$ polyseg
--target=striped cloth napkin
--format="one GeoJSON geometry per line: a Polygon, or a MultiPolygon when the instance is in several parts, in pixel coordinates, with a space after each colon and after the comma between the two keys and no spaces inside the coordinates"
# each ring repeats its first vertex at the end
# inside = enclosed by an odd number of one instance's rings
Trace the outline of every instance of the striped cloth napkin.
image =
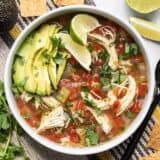
{"type": "MultiPolygon", "coordinates": [[[[148,141],[151,130],[155,122],[160,118],[157,117],[160,117],[160,110],[158,107],[155,112],[153,117],[150,120],[147,127],[142,136],[130,160],[137,160],[142,156],[144,156],[153,152],[153,151],[147,148],[147,141],[148,141]]],[[[36,18],[36,17],[27,18],[23,18],[19,15],[18,14],[18,19],[16,24],[10,31],[5,33],[0,36],[7,45],[10,48],[17,37],[24,28],[36,18]]],[[[118,146],[111,150],[107,152],[100,153],[95,155],[91,155],[90,158],[90,159],[95,160],[120,160],[131,139],[131,138],[135,138],[134,137],[130,137],[130,138],[118,146]]],[[[56,8],[52,1],[48,0],[47,0],[47,4],[48,10],[51,10],[56,8]]],[[[2,54],[0,57],[0,63],[3,64],[5,63],[6,57],[2,57],[2,54]]],[[[96,4],[92,1],[94,0],[86,0],[86,4],[90,5],[94,5],[96,4]]],[[[1,74],[3,74],[3,71],[1,71],[1,74]]],[[[16,4],[19,5],[19,3],[16,4]]],[[[4,65],[3,66],[4,68],[4,65]]]]}

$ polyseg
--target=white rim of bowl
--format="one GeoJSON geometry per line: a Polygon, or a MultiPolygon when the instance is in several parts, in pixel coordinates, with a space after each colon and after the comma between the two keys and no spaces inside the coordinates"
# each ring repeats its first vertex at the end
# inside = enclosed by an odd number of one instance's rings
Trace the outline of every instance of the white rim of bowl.
{"type": "Polygon", "coordinates": [[[17,39],[12,47],[8,56],[7,61],[5,67],[4,82],[6,95],[10,110],[20,125],[25,131],[29,135],[35,140],[44,146],[48,148],[62,153],[74,155],[85,155],[98,153],[103,151],[108,150],[118,145],[124,141],[132,135],[140,125],[144,119],[148,111],[153,96],[155,83],[154,80],[154,71],[153,73],[154,68],[149,59],[149,55],[145,48],[145,46],[141,37],[139,34],[131,25],[121,18],[118,17],[108,11],[104,11],[100,9],[96,8],[92,6],[86,6],[79,5],[75,6],[70,6],[59,8],[55,10],[49,12],[40,17],[35,20],[28,26],[26,28],[17,39]],[[67,13],[72,13],[75,12],[83,12],[101,16],[107,19],[109,19],[119,24],[127,31],[128,31],[135,40],[139,45],[141,49],[144,54],[147,64],[148,70],[148,94],[145,99],[142,109],[138,115],[132,123],[124,132],[113,139],[106,142],[102,144],[94,146],[81,148],[75,148],[62,146],[47,139],[39,135],[28,125],[20,114],[17,108],[15,100],[11,90],[11,75],[13,59],[16,52],[28,34],[40,25],[48,20],[64,14],[67,13]]]}

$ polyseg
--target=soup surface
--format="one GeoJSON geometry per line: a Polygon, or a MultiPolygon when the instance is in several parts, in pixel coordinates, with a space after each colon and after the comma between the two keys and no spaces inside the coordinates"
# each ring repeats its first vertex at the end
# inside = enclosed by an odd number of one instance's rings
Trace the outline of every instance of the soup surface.
{"type": "Polygon", "coordinates": [[[14,60],[12,77],[13,91],[20,113],[31,127],[35,129],[37,133],[49,139],[62,145],[82,147],[87,146],[96,145],[107,141],[122,133],[130,124],[135,118],[140,111],[145,97],[147,93],[147,84],[146,65],[142,54],[137,43],[132,38],[122,27],[107,19],[83,13],[67,15],[54,19],[42,25],[30,34],[23,43],[16,55],[14,60]]]}

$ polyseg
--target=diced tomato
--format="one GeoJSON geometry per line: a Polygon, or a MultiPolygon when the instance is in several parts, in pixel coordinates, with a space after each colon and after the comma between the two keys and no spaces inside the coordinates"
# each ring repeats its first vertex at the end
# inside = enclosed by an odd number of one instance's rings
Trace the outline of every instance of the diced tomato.
{"type": "Polygon", "coordinates": [[[84,110],[85,107],[84,102],[83,100],[78,100],[76,104],[76,109],[79,110],[84,110]]]}
{"type": "Polygon", "coordinates": [[[59,143],[60,143],[60,139],[64,137],[63,134],[59,133],[53,133],[50,135],[46,135],[46,137],[52,141],[59,143]]]}
{"type": "Polygon", "coordinates": [[[37,119],[36,117],[32,117],[28,119],[25,120],[31,125],[31,126],[37,128],[39,124],[40,120],[41,119],[37,119]]]}
{"type": "Polygon", "coordinates": [[[116,113],[119,111],[120,103],[119,99],[118,101],[117,99],[113,104],[113,109],[115,112],[116,113]]]}
{"type": "Polygon", "coordinates": [[[80,81],[81,78],[80,75],[76,74],[72,74],[72,77],[73,81],[77,82],[80,81]]]}
{"type": "Polygon", "coordinates": [[[69,60],[69,63],[73,65],[79,64],[78,63],[75,58],[71,57],[69,60]]]}
{"type": "Polygon", "coordinates": [[[147,84],[146,83],[142,83],[138,85],[138,97],[144,98],[147,92],[147,84]]]}
{"type": "Polygon", "coordinates": [[[30,103],[25,103],[23,100],[19,99],[18,101],[17,99],[17,104],[20,110],[21,115],[25,117],[27,114],[28,116],[25,120],[33,127],[37,128],[39,124],[41,117],[41,112],[35,109],[33,105],[30,103]]]}
{"type": "Polygon", "coordinates": [[[100,58],[93,63],[97,66],[101,66],[106,62],[100,58]]]}
{"type": "Polygon", "coordinates": [[[94,97],[96,93],[96,95],[97,95],[101,97],[101,98],[105,98],[106,97],[106,93],[101,90],[103,89],[92,87],[91,89],[91,93],[94,97]],[[93,92],[95,93],[94,95],[93,92]]]}
{"type": "Polygon", "coordinates": [[[79,94],[80,94],[78,89],[76,88],[72,88],[71,91],[69,98],[70,101],[76,100],[78,98],[79,94]]]}
{"type": "Polygon", "coordinates": [[[113,92],[116,97],[118,97],[120,87],[119,89],[119,87],[115,87],[114,89],[113,87],[113,92]]]}
{"type": "Polygon", "coordinates": [[[71,80],[69,79],[61,79],[60,82],[60,87],[63,87],[70,88],[71,84],[71,80]]]}
{"type": "Polygon", "coordinates": [[[104,25],[101,26],[96,28],[93,32],[99,34],[104,35],[102,36],[106,36],[104,34],[106,29],[112,31],[110,32],[114,32],[118,33],[119,31],[119,26],[114,24],[110,22],[108,23],[109,22],[105,22],[104,25]]]}
{"type": "Polygon", "coordinates": [[[92,75],[86,72],[85,71],[82,75],[83,82],[84,81],[90,83],[91,83],[92,77],[92,75]]]}
{"type": "Polygon", "coordinates": [[[132,111],[130,112],[139,113],[140,111],[140,104],[138,100],[136,100],[130,110],[132,111]]]}
{"type": "Polygon", "coordinates": [[[76,125],[74,124],[69,124],[69,126],[64,130],[68,133],[67,134],[75,133],[76,125]]]}
{"type": "Polygon", "coordinates": [[[121,89],[118,94],[118,98],[120,98],[120,99],[124,97],[126,94],[127,90],[125,89],[121,89]]]}
{"type": "Polygon", "coordinates": [[[113,90],[114,95],[119,99],[123,98],[125,95],[127,91],[125,90],[127,89],[123,89],[119,87],[115,87],[113,90]]]}
{"type": "Polygon", "coordinates": [[[70,140],[74,143],[79,143],[80,141],[79,135],[75,132],[75,133],[70,134],[69,137],[70,135],[70,140]]]}
{"type": "Polygon", "coordinates": [[[116,118],[115,116],[115,123],[118,129],[121,130],[122,128],[122,126],[123,128],[125,123],[124,120],[121,116],[117,116],[116,118]]]}
{"type": "Polygon", "coordinates": [[[119,55],[120,55],[124,54],[125,48],[125,47],[124,43],[119,43],[116,48],[116,50],[118,54],[119,55]]]}
{"type": "Polygon", "coordinates": [[[116,116],[116,114],[112,111],[107,111],[106,113],[110,120],[112,124],[113,128],[112,127],[112,132],[115,136],[116,135],[121,132],[123,127],[124,127],[125,123],[124,118],[123,120],[122,116],[116,116]]]}
{"type": "Polygon", "coordinates": [[[79,143],[80,139],[76,131],[76,126],[73,124],[71,124],[68,126],[69,127],[65,129],[70,138],[71,141],[75,143],[79,143]]]}
{"type": "Polygon", "coordinates": [[[139,63],[144,62],[143,55],[141,54],[137,54],[139,55],[136,55],[132,57],[130,58],[132,59],[130,59],[132,63],[139,63]]]}
{"type": "Polygon", "coordinates": [[[92,78],[93,81],[96,82],[100,82],[100,75],[97,73],[95,73],[92,78]]]}
{"type": "Polygon", "coordinates": [[[84,118],[85,116],[86,120],[94,122],[95,120],[95,119],[90,111],[86,110],[84,113],[84,118]]]}
{"type": "Polygon", "coordinates": [[[104,47],[97,43],[92,43],[92,47],[94,51],[99,52],[103,51],[104,49],[102,48],[104,47]]]}

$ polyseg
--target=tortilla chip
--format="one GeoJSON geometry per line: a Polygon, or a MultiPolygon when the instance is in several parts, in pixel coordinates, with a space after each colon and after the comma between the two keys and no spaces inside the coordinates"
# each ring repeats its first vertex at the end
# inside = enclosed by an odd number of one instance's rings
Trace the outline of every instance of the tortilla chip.
{"type": "Polygon", "coordinates": [[[21,16],[25,17],[38,16],[39,16],[46,12],[47,10],[46,0],[20,0],[20,6],[21,16]]]}
{"type": "Polygon", "coordinates": [[[142,157],[138,160],[160,160],[160,151],[156,152],[147,156],[143,157],[142,157]]]}
{"type": "Polygon", "coordinates": [[[150,137],[148,144],[148,148],[149,147],[153,149],[158,151],[159,150],[160,152],[160,124],[155,124],[155,126],[154,126],[152,131],[150,137]]]}
{"type": "Polygon", "coordinates": [[[77,5],[84,4],[84,0],[54,0],[54,2],[57,6],[61,6],[72,5],[77,5]]]}

